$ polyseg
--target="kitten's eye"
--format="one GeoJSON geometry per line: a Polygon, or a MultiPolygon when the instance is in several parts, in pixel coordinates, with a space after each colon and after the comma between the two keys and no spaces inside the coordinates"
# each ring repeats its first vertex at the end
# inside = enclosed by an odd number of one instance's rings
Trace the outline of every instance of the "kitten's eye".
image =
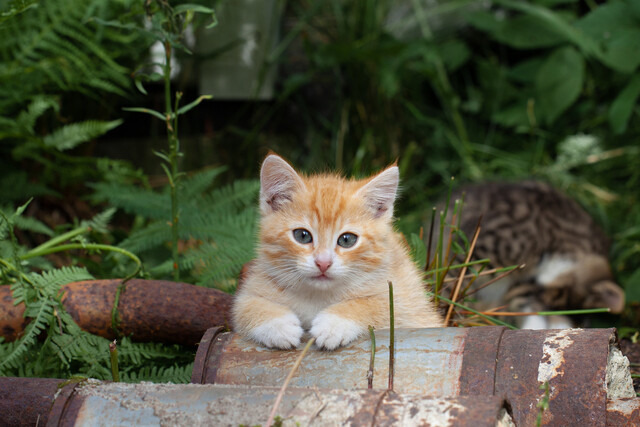
{"type": "Polygon", "coordinates": [[[308,230],[304,229],[295,229],[294,231],[293,229],[293,234],[296,241],[302,244],[306,244],[311,243],[313,239],[311,234],[308,230]]]}
{"type": "Polygon", "coordinates": [[[343,233],[338,239],[338,245],[344,248],[349,248],[354,246],[357,241],[358,237],[358,236],[352,233],[343,233]]]}

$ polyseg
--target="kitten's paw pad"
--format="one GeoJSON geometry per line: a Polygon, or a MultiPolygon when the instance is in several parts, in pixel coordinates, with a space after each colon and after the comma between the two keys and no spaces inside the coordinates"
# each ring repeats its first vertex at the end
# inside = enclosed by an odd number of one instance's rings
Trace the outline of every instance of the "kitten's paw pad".
{"type": "Polygon", "coordinates": [[[271,348],[288,349],[297,347],[300,343],[301,338],[304,332],[299,319],[295,314],[290,313],[285,315],[268,321],[254,328],[249,334],[252,339],[271,348]]]}
{"type": "Polygon", "coordinates": [[[357,323],[353,321],[334,314],[326,313],[319,313],[313,321],[310,331],[311,335],[316,338],[316,346],[323,349],[332,350],[340,346],[343,346],[351,342],[363,333],[363,328],[357,323]]]}

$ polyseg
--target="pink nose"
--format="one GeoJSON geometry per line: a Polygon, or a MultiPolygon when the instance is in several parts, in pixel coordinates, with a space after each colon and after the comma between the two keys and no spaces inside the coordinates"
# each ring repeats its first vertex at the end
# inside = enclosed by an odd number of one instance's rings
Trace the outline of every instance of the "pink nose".
{"type": "Polygon", "coordinates": [[[321,272],[321,273],[325,273],[329,268],[332,264],[332,262],[330,259],[316,258],[315,263],[321,272]]]}

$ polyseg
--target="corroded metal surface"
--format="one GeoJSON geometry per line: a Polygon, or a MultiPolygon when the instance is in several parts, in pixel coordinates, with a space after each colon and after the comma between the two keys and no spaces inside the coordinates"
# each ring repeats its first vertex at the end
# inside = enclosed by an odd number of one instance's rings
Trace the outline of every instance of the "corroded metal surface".
{"type": "Polygon", "coordinates": [[[497,357],[499,348],[503,334],[507,331],[507,327],[475,327],[469,329],[464,348],[463,361],[459,378],[461,395],[494,395],[495,379],[497,364],[497,357]]]}
{"type": "MultiPolygon", "coordinates": [[[[442,397],[494,395],[505,398],[512,404],[515,422],[519,425],[534,425],[538,412],[537,404],[545,396],[540,386],[549,383],[549,407],[544,413],[543,423],[549,425],[605,425],[607,397],[606,374],[611,343],[615,343],[615,329],[567,330],[507,330],[497,327],[480,328],[400,329],[396,331],[396,373],[394,384],[396,391],[442,397]]],[[[228,332],[218,335],[212,344],[201,374],[194,372],[194,382],[275,386],[283,382],[300,351],[267,350],[228,332]]],[[[369,338],[363,338],[352,345],[332,352],[314,350],[307,355],[292,381],[291,386],[351,389],[366,388],[366,375],[369,365],[370,343],[369,338]]],[[[376,331],[377,348],[373,388],[386,387],[388,367],[388,331],[376,331]]]]}
{"type": "Polygon", "coordinates": [[[607,400],[607,408],[606,425],[612,427],[625,427],[640,426],[640,398],[622,398],[618,399],[607,400]]]}
{"type": "Polygon", "coordinates": [[[0,377],[0,426],[26,426],[45,425],[49,415],[49,411],[59,386],[66,380],[56,379],[0,377]]]}
{"type": "Polygon", "coordinates": [[[200,341],[194,362],[194,365],[192,370],[191,383],[202,384],[202,372],[204,372],[204,365],[209,361],[209,352],[213,349],[212,342],[218,334],[222,332],[224,328],[220,327],[215,327],[207,330],[200,341]]]}
{"type": "MultiPolygon", "coordinates": [[[[396,391],[442,397],[458,396],[460,392],[457,380],[461,369],[465,339],[470,329],[458,328],[436,328],[432,329],[397,329],[395,335],[395,366],[394,385],[396,391]]],[[[202,364],[205,372],[199,373],[194,369],[192,382],[273,386],[279,386],[285,379],[299,353],[296,349],[288,351],[266,349],[231,333],[216,335],[207,362],[202,364]]],[[[367,374],[370,356],[370,341],[367,336],[348,346],[332,352],[314,349],[308,353],[291,381],[291,387],[310,387],[352,389],[357,388],[367,388],[367,374]]],[[[377,345],[375,358],[373,388],[386,388],[388,380],[389,330],[375,331],[377,345]]],[[[197,359],[204,354],[199,352],[197,359]]]]}
{"type": "MultiPolygon", "coordinates": [[[[156,341],[194,345],[198,343],[207,329],[216,326],[227,326],[230,322],[231,296],[221,291],[177,282],[133,279],[127,282],[125,291],[121,294],[118,309],[120,320],[119,329],[122,334],[138,341],[156,341]]],[[[115,337],[111,323],[111,313],[120,280],[98,280],[72,283],[62,287],[64,294],[62,300],[65,308],[78,324],[87,331],[111,339],[115,337]]],[[[14,308],[11,315],[3,315],[13,306],[9,296],[9,300],[0,306],[0,330],[5,338],[10,339],[4,332],[5,328],[15,338],[18,323],[25,321],[22,317],[24,306],[14,308]]]]}
{"type": "Polygon", "coordinates": [[[549,407],[543,414],[543,425],[605,425],[607,390],[605,380],[610,341],[615,332],[611,329],[593,329],[587,330],[573,329],[571,330],[530,330],[508,331],[503,334],[499,351],[495,391],[497,395],[505,396],[512,406],[514,419],[517,425],[535,425],[538,412],[536,405],[544,396],[544,391],[539,388],[547,381],[549,385],[549,407]]]}
{"type": "MultiPolygon", "coordinates": [[[[255,425],[264,423],[272,407],[279,389],[275,387],[260,387],[209,385],[129,384],[117,383],[105,384],[98,383],[79,386],[71,396],[58,398],[55,406],[65,409],[56,416],[50,416],[48,426],[94,425],[156,425],[189,426],[255,425]]],[[[355,391],[293,388],[287,390],[277,412],[284,426],[309,425],[321,426],[330,425],[382,426],[397,425],[462,426],[495,426],[505,407],[503,400],[496,397],[470,397],[454,399],[434,398],[390,392],[383,390],[365,390],[355,391]]]]}
{"type": "Polygon", "coordinates": [[[9,285],[2,285],[0,288],[0,336],[4,337],[6,341],[12,341],[18,338],[28,323],[28,319],[23,318],[25,309],[24,304],[14,305],[12,296],[9,285]]]}

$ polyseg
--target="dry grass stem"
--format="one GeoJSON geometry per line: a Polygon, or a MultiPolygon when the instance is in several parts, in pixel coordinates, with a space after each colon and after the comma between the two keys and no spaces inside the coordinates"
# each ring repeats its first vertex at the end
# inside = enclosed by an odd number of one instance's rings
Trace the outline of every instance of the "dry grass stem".
{"type": "Polygon", "coordinates": [[[307,343],[302,351],[296,360],[293,366],[285,380],[277,396],[270,414],[268,419],[266,423],[266,427],[271,427],[273,423],[277,410],[279,406],[290,381],[300,365],[302,360],[315,340],[315,337],[312,337],[307,343]]]}
{"type": "MultiPolygon", "coordinates": [[[[479,234],[481,229],[480,222],[483,218],[480,218],[476,227],[474,235],[465,259],[465,264],[469,262],[473,253],[479,234]]],[[[459,292],[461,286],[464,279],[466,272],[467,268],[466,264],[461,270],[460,274],[452,295],[451,300],[454,302],[456,302],[459,292]]],[[[448,325],[450,321],[454,306],[450,303],[445,319],[445,325],[448,325]]]]}
{"type": "MultiPolygon", "coordinates": [[[[526,264],[521,264],[515,268],[507,271],[499,275],[483,284],[475,289],[465,293],[465,297],[473,294],[504,278],[516,270],[520,270],[524,268],[526,264]]],[[[489,274],[494,273],[497,269],[492,269],[484,273],[489,274]]],[[[480,274],[477,276],[481,276],[484,274],[480,274]]]]}

